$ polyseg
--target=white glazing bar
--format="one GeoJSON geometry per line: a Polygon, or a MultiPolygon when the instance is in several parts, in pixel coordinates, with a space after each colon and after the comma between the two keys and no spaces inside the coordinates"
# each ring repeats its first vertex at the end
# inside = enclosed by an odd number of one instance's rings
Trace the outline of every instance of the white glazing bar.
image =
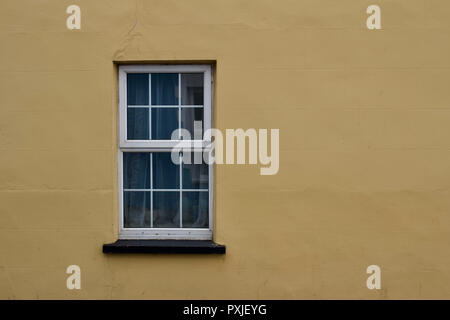
{"type": "Polygon", "coordinates": [[[180,200],[180,228],[182,228],[182,188],[183,184],[182,183],[182,170],[183,158],[183,154],[181,151],[180,156],[180,194],[179,192],[180,200]]]}
{"type": "Polygon", "coordinates": [[[153,228],[153,205],[154,207],[153,200],[153,193],[152,188],[153,190],[153,178],[152,180],[153,172],[153,153],[150,153],[150,189],[151,187],[150,194],[150,198],[151,204],[150,202],[151,212],[150,210],[151,218],[151,226],[149,227],[153,228]]]}
{"type": "MultiPolygon", "coordinates": [[[[150,194],[150,216],[151,214],[150,221],[150,227],[153,228],[153,206],[154,208],[153,199],[153,192],[151,189],[150,194]]],[[[153,153],[150,153],[150,188],[153,189],[153,178],[152,180],[153,172],[153,153]]],[[[152,140],[152,109],[150,106],[149,111],[149,139],[152,140]]],[[[153,74],[149,73],[149,104],[151,107],[152,103],[152,96],[151,85],[152,75],[153,74]]]]}
{"type": "MultiPolygon", "coordinates": [[[[149,109],[149,140],[152,140],[152,110],[150,106],[149,109]]],[[[151,97],[152,99],[151,90],[151,73],[149,73],[149,104],[151,107],[151,97]]]]}
{"type": "Polygon", "coordinates": [[[186,108],[202,108],[205,106],[203,105],[183,105],[179,104],[181,105],[129,105],[126,107],[131,108],[179,108],[177,107],[186,108]]]}
{"type": "MultiPolygon", "coordinates": [[[[179,119],[178,124],[178,128],[181,129],[181,73],[179,73],[178,76],[178,113],[179,119]]],[[[181,138],[181,133],[179,130],[179,138],[181,138]]]]}
{"type": "Polygon", "coordinates": [[[136,192],[143,191],[164,192],[178,192],[182,190],[182,191],[189,192],[206,192],[210,190],[206,189],[183,189],[177,188],[175,189],[125,189],[122,191],[127,191],[127,192],[131,191],[136,192]]]}

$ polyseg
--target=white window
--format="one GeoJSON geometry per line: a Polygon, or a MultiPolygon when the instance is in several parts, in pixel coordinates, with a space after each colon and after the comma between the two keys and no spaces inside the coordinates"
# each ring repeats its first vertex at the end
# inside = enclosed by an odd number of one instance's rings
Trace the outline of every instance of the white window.
{"type": "Polygon", "coordinates": [[[213,184],[213,165],[206,164],[201,153],[209,143],[203,140],[203,132],[211,127],[211,67],[207,65],[125,65],[119,67],[119,239],[212,239],[213,216],[212,212],[213,184]],[[173,131],[178,129],[186,129],[191,138],[187,139],[185,135],[173,131]],[[202,128],[200,136],[196,130],[194,138],[194,121],[198,129],[201,120],[202,128]],[[171,153],[176,145],[184,147],[183,152],[171,153]]]}

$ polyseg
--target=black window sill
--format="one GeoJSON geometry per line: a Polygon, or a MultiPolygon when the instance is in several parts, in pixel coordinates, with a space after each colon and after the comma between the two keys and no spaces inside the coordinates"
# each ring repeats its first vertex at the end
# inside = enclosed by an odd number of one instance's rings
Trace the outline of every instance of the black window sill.
{"type": "Polygon", "coordinates": [[[145,253],[194,254],[225,254],[226,250],[225,245],[217,244],[210,240],[117,240],[116,242],[109,244],[103,244],[103,253],[145,253]]]}

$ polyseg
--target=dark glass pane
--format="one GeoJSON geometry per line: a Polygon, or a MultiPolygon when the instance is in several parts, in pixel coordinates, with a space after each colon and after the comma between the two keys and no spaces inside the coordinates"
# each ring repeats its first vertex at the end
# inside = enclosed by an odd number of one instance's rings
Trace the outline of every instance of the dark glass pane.
{"type": "Polygon", "coordinates": [[[172,163],[171,154],[170,152],[154,152],[153,155],[153,189],[178,189],[180,184],[179,181],[179,171],[180,165],[172,163]]]}
{"type": "Polygon", "coordinates": [[[170,140],[172,134],[174,130],[178,129],[178,108],[152,108],[152,140],[170,140]]]}
{"type": "Polygon", "coordinates": [[[183,152],[183,159],[190,158],[190,164],[183,163],[183,189],[208,189],[208,164],[204,163],[202,158],[203,154],[200,152],[183,152]],[[195,162],[200,162],[201,159],[201,164],[195,164],[195,162]]]}
{"type": "Polygon", "coordinates": [[[151,85],[152,105],[178,105],[178,73],[152,73],[151,76],[151,85]]]}
{"type": "Polygon", "coordinates": [[[127,105],[149,105],[149,74],[135,73],[128,73],[127,76],[127,105]]]}
{"type": "Polygon", "coordinates": [[[199,141],[203,139],[203,108],[182,108],[181,111],[181,128],[187,129],[190,132],[191,138],[193,141],[196,137],[199,141]],[[196,134],[200,135],[198,137],[194,136],[194,121],[201,121],[201,131],[196,134]]]}
{"type": "Polygon", "coordinates": [[[150,228],[150,224],[151,214],[150,215],[151,201],[150,192],[136,192],[124,191],[124,228],[150,228]]]}
{"type": "Polygon", "coordinates": [[[198,73],[194,74],[181,74],[181,98],[182,96],[181,105],[203,105],[203,80],[204,76],[203,73],[198,73]]]}
{"type": "Polygon", "coordinates": [[[182,228],[208,228],[209,222],[209,218],[208,209],[209,207],[208,192],[183,192],[182,195],[183,199],[182,206],[182,228]]]}
{"type": "Polygon", "coordinates": [[[153,223],[153,227],[158,228],[180,228],[180,196],[179,192],[153,192],[153,215],[154,219],[153,223]]]}
{"type": "Polygon", "coordinates": [[[149,108],[127,108],[127,140],[149,140],[149,108]]]}
{"type": "Polygon", "coordinates": [[[127,152],[123,154],[123,176],[124,189],[150,189],[150,158],[149,153],[141,153],[127,152]]]}

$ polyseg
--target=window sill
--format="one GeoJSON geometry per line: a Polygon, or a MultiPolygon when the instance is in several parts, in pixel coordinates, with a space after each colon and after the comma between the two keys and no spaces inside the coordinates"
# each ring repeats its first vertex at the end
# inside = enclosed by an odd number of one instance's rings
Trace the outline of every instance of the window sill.
{"type": "Polygon", "coordinates": [[[225,254],[226,249],[225,245],[217,244],[210,240],[117,240],[116,242],[109,244],[103,244],[103,253],[150,253],[191,254],[225,254]]]}

